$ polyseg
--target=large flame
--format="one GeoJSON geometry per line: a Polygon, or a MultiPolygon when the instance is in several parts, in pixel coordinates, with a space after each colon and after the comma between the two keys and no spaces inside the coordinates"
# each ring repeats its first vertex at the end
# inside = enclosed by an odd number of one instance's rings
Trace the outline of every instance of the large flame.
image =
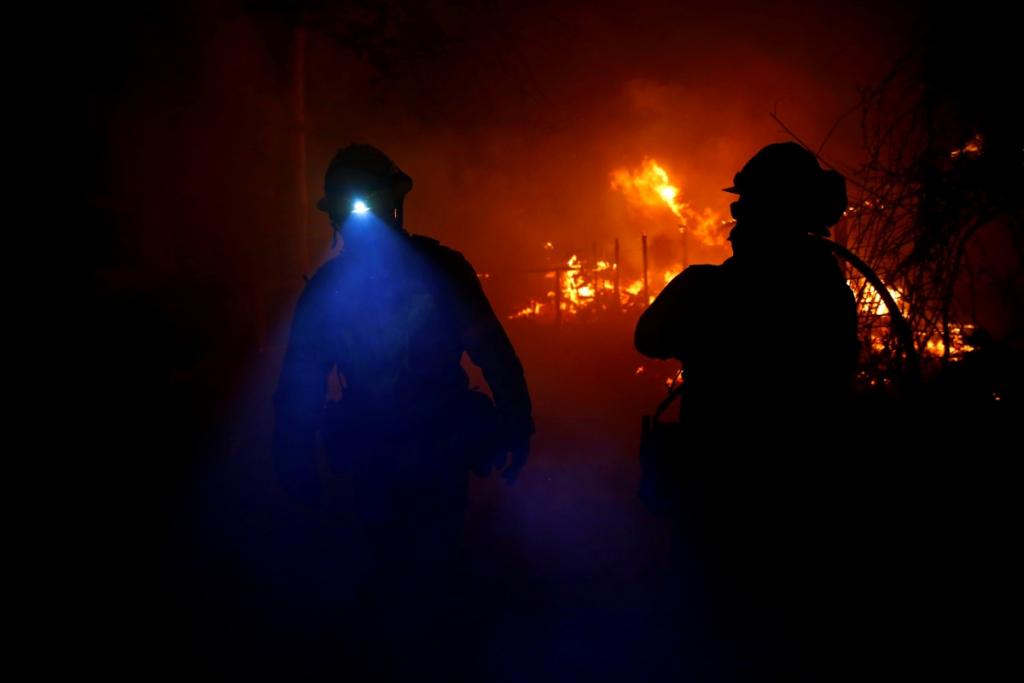
{"type": "Polygon", "coordinates": [[[656,160],[645,157],[640,169],[632,171],[622,168],[614,170],[611,175],[611,187],[616,190],[622,192],[631,203],[650,207],[665,206],[678,217],[682,218],[683,204],[678,201],[680,191],[678,187],[670,183],[668,174],[656,160]]]}
{"type": "Polygon", "coordinates": [[[687,202],[681,200],[682,191],[679,186],[672,183],[665,168],[653,158],[645,157],[640,167],[635,169],[620,168],[611,172],[611,188],[622,193],[630,204],[648,211],[667,208],[677,218],[680,230],[692,235],[703,244],[710,246],[724,245],[725,237],[721,228],[726,222],[722,221],[718,213],[709,208],[698,211],[687,202]]]}

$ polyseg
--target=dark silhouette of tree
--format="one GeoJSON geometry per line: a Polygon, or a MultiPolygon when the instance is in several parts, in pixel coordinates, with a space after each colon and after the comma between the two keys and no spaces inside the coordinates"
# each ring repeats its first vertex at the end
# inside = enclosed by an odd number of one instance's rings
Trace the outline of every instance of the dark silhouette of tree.
{"type": "MultiPolygon", "coordinates": [[[[1009,18],[983,3],[968,18],[950,9],[931,7],[925,11],[922,31],[879,83],[862,91],[859,105],[847,115],[859,114],[867,161],[859,168],[839,168],[850,181],[851,206],[834,235],[875,269],[895,294],[914,331],[915,345],[932,366],[943,367],[969,349],[981,297],[997,297],[1004,316],[1013,321],[1008,342],[1020,342],[1024,313],[1024,141],[1024,110],[1007,78],[1014,60],[1009,18]],[[1010,248],[992,249],[992,244],[1009,244],[1010,248]]],[[[900,351],[876,292],[852,271],[851,284],[857,292],[867,359],[863,378],[872,384],[885,383],[901,371],[900,351]]]]}

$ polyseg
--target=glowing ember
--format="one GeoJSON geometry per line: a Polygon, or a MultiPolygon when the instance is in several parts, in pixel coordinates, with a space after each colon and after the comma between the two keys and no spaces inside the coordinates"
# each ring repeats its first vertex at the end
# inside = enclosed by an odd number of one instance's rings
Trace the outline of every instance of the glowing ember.
{"type": "Polygon", "coordinates": [[[529,318],[539,316],[545,311],[545,304],[535,301],[530,303],[530,305],[509,316],[508,319],[512,319],[529,318]]]}
{"type": "Polygon", "coordinates": [[[981,155],[983,151],[983,137],[979,134],[977,134],[961,148],[951,152],[951,158],[956,159],[962,156],[975,158],[981,155]]]}

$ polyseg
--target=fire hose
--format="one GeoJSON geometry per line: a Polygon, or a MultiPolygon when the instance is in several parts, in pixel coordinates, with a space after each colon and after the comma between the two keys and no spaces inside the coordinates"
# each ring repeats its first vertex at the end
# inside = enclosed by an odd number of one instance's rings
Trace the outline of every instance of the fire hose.
{"type": "MultiPolygon", "coordinates": [[[[920,358],[914,345],[912,328],[898,307],[895,300],[879,276],[868,264],[847,248],[825,237],[810,232],[808,236],[823,243],[836,255],[847,262],[864,276],[867,281],[878,293],[882,301],[887,308],[890,316],[892,328],[904,350],[910,382],[915,386],[919,386],[921,382],[920,358]]],[[[653,416],[655,421],[683,391],[684,382],[675,383],[670,390],[668,396],[660,403],[653,416]]]]}
{"type": "Polygon", "coordinates": [[[921,376],[920,359],[914,344],[912,328],[898,307],[894,299],[881,279],[869,265],[847,248],[825,237],[810,233],[809,236],[822,242],[834,253],[859,271],[877,292],[888,310],[890,317],[892,329],[903,347],[909,373],[909,380],[916,384],[920,384],[921,376]]]}

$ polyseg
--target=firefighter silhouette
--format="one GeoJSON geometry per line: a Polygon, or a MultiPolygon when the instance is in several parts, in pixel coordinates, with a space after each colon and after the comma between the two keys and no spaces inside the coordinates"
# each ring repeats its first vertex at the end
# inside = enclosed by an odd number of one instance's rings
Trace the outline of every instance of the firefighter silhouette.
{"type": "Polygon", "coordinates": [[[404,228],[403,201],[413,182],[383,152],[369,145],[353,144],[338,151],[325,174],[325,195],[318,204],[343,242],[342,250],[311,277],[296,306],[290,338],[275,396],[274,464],[281,486],[296,500],[316,505],[323,492],[315,463],[315,436],[319,430],[332,465],[352,473],[355,512],[375,571],[418,573],[420,566],[453,553],[466,506],[469,471],[485,474],[495,467],[512,483],[526,462],[533,428],[530,400],[521,363],[484,293],[475,270],[460,253],[426,237],[409,234],[404,228]],[[494,397],[472,390],[461,362],[464,353],[480,367],[494,397]],[[341,400],[327,400],[328,377],[336,377],[341,400]]]}
{"type": "Polygon", "coordinates": [[[679,422],[670,426],[674,441],[664,444],[658,473],[673,480],[652,485],[677,497],[677,545],[696,548],[706,567],[715,601],[733,634],[755,622],[763,629],[750,641],[771,654],[757,666],[789,679],[803,680],[807,648],[823,656],[830,648],[807,629],[814,606],[828,605],[829,592],[814,592],[830,574],[831,540],[839,534],[828,527],[835,469],[852,429],[843,409],[857,365],[858,347],[856,302],[842,271],[824,238],[846,209],[845,179],[836,172],[822,170],[813,154],[792,142],[765,146],[740,170],[728,192],[740,195],[730,207],[736,222],[729,236],[734,255],[720,265],[693,265],[674,278],[638,320],[634,345],[642,354],[659,359],[680,359],[683,369],[679,422]],[[789,655],[804,646],[804,655],[789,655]]]}
{"type": "Polygon", "coordinates": [[[724,190],[740,196],[730,207],[736,222],[729,236],[734,255],[720,265],[692,265],[671,281],[641,317],[635,330],[635,345],[642,354],[660,359],[677,358],[683,363],[686,388],[683,412],[718,422],[730,415],[785,414],[806,410],[818,411],[845,395],[855,369],[859,347],[855,299],[829,246],[809,235],[825,235],[846,209],[845,179],[835,172],[822,170],[813,155],[795,143],[770,144],[755,155],[735,177],[734,186],[724,190]]]}

